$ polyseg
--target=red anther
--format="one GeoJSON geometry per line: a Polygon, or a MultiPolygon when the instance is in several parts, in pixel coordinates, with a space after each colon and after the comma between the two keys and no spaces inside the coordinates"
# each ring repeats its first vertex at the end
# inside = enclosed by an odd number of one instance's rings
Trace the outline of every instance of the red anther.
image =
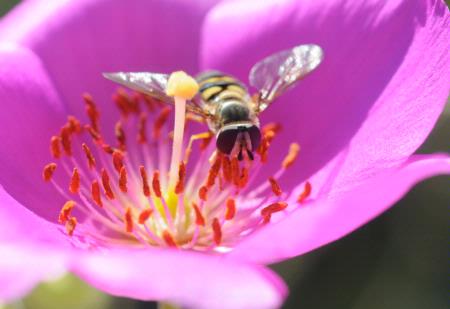
{"type": "Polygon", "coordinates": [[[56,163],[49,163],[44,167],[42,175],[44,181],[50,181],[57,167],[56,163]]]}
{"type": "Polygon", "coordinates": [[[272,122],[267,124],[262,127],[261,132],[263,136],[267,134],[268,132],[272,132],[275,134],[277,134],[282,129],[282,125],[279,123],[272,122]]]}
{"type": "Polygon", "coordinates": [[[184,162],[182,161],[179,166],[178,175],[178,180],[175,189],[175,193],[177,194],[181,194],[184,190],[184,186],[186,174],[186,167],[184,162]]]}
{"type": "Polygon", "coordinates": [[[122,124],[120,121],[118,121],[115,126],[115,135],[118,142],[118,148],[123,151],[127,150],[126,149],[126,140],[125,133],[123,129],[122,124]]]}
{"type": "Polygon", "coordinates": [[[269,181],[271,185],[271,188],[273,192],[276,196],[281,196],[283,192],[282,192],[281,188],[278,183],[276,179],[270,176],[269,181]]]}
{"type": "Polygon", "coordinates": [[[270,222],[271,218],[271,214],[267,214],[269,215],[263,216],[263,224],[266,224],[270,222]]]}
{"type": "Polygon", "coordinates": [[[112,155],[114,152],[115,151],[113,147],[107,144],[103,143],[100,146],[105,153],[112,155]]]}
{"type": "Polygon", "coordinates": [[[82,148],[86,156],[88,163],[88,165],[90,169],[94,169],[96,165],[96,162],[94,157],[91,151],[88,146],[84,143],[82,144],[82,148]]]}
{"type": "Polygon", "coordinates": [[[232,180],[232,173],[231,164],[230,160],[228,156],[224,155],[223,157],[222,155],[222,169],[224,178],[227,182],[231,182],[232,180]]]}
{"type": "Polygon", "coordinates": [[[213,235],[214,241],[217,246],[219,246],[222,240],[222,232],[220,223],[218,219],[219,218],[214,218],[212,224],[213,235]]]}
{"type": "Polygon", "coordinates": [[[147,174],[144,166],[140,166],[139,168],[142,181],[142,190],[143,194],[147,197],[151,196],[149,195],[151,194],[149,185],[148,180],[147,174]]]}
{"type": "Polygon", "coordinates": [[[91,185],[91,195],[93,200],[97,206],[102,207],[103,207],[103,204],[101,199],[100,186],[97,180],[94,180],[91,185]]]}
{"type": "Polygon", "coordinates": [[[115,197],[110,185],[110,179],[108,174],[106,170],[103,168],[101,172],[102,183],[105,193],[105,194],[108,199],[113,200],[115,197]]]}
{"type": "Polygon", "coordinates": [[[147,95],[139,93],[135,93],[144,101],[144,103],[147,107],[150,112],[154,112],[156,108],[155,103],[153,98],[147,95]]]}
{"type": "Polygon", "coordinates": [[[63,126],[61,129],[60,133],[61,143],[63,149],[66,155],[71,156],[72,154],[71,136],[70,129],[68,126],[63,126]]]}
{"type": "Polygon", "coordinates": [[[84,127],[88,132],[93,140],[98,143],[102,143],[101,135],[90,125],[85,125],[84,127]]]}
{"type": "Polygon", "coordinates": [[[147,142],[146,131],[146,125],[147,117],[145,113],[141,113],[139,120],[138,127],[138,135],[137,139],[138,143],[143,144],[147,142]]]}
{"type": "Polygon", "coordinates": [[[213,137],[213,135],[210,131],[209,133],[210,133],[208,137],[201,139],[201,141],[199,145],[200,150],[202,150],[202,151],[206,149],[209,145],[213,137]]]}
{"type": "Polygon", "coordinates": [[[145,224],[145,223],[149,218],[152,215],[153,211],[154,210],[147,208],[149,209],[144,209],[140,214],[138,219],[138,223],[141,224],[145,224]]]}
{"type": "Polygon", "coordinates": [[[77,219],[74,217],[72,217],[68,219],[65,225],[65,227],[66,231],[69,236],[72,236],[77,225],[77,219]]]}
{"type": "Polygon", "coordinates": [[[284,159],[282,163],[282,167],[286,169],[287,168],[291,166],[295,161],[299,153],[300,149],[300,148],[299,144],[295,143],[292,143],[290,146],[289,151],[287,155],[284,159]]]}
{"type": "Polygon", "coordinates": [[[256,152],[260,155],[260,159],[262,163],[263,163],[267,162],[268,152],[268,151],[270,144],[269,140],[265,137],[263,137],[259,146],[256,152]]]}
{"type": "Polygon", "coordinates": [[[140,100],[140,97],[137,92],[136,94],[135,92],[130,95],[128,96],[130,99],[130,107],[131,111],[135,113],[135,114],[139,114],[141,111],[139,104],[140,100]]]}
{"type": "Polygon", "coordinates": [[[160,181],[159,176],[160,176],[158,170],[155,170],[153,174],[152,185],[153,190],[155,194],[158,198],[160,198],[162,197],[160,181]]]}
{"type": "Polygon", "coordinates": [[[240,182],[240,173],[239,162],[237,158],[235,157],[231,159],[231,174],[233,182],[236,186],[239,186],[240,182]]]}
{"type": "Polygon", "coordinates": [[[52,136],[50,142],[50,151],[52,156],[57,159],[61,157],[61,147],[60,149],[61,138],[58,136],[52,136]]]}
{"type": "Polygon", "coordinates": [[[228,198],[226,202],[226,207],[225,220],[231,220],[234,218],[236,211],[236,207],[235,200],[232,198],[228,198]]]}
{"type": "Polygon", "coordinates": [[[154,139],[158,139],[160,136],[162,127],[163,127],[167,120],[171,112],[171,108],[169,106],[165,106],[167,107],[164,107],[157,118],[154,123],[153,132],[153,137],[154,139]]]}
{"type": "Polygon", "coordinates": [[[172,236],[167,230],[164,230],[162,236],[166,244],[170,247],[177,247],[177,245],[172,236]]]}
{"type": "Polygon", "coordinates": [[[76,203],[72,200],[70,200],[65,203],[60,211],[58,219],[58,222],[62,224],[66,223],[66,222],[69,218],[73,209],[74,208],[76,203]]]}
{"type": "Polygon", "coordinates": [[[119,187],[120,189],[123,193],[127,193],[127,173],[125,167],[126,166],[122,166],[122,167],[119,174],[119,187]]]}
{"type": "Polygon", "coordinates": [[[205,226],[205,220],[197,204],[193,203],[192,204],[193,209],[194,207],[195,215],[195,223],[200,226],[205,226]]]}
{"type": "Polygon", "coordinates": [[[243,167],[241,171],[240,177],[239,180],[239,186],[240,188],[244,188],[247,184],[249,179],[249,173],[248,168],[244,167],[243,167]]]}
{"type": "Polygon", "coordinates": [[[90,121],[92,127],[95,131],[99,132],[99,128],[98,124],[99,118],[99,113],[94,101],[91,95],[86,93],[84,94],[83,95],[83,99],[86,105],[86,113],[90,121]]]}
{"type": "Polygon", "coordinates": [[[203,186],[202,185],[198,191],[198,195],[199,197],[202,201],[206,201],[207,200],[208,188],[209,187],[203,186]]]}
{"type": "Polygon", "coordinates": [[[69,191],[74,194],[76,194],[79,192],[80,186],[80,176],[77,168],[74,168],[69,186],[69,191]]]}
{"type": "Polygon", "coordinates": [[[112,98],[115,103],[121,114],[124,118],[127,118],[130,112],[129,108],[128,103],[120,93],[120,91],[125,91],[122,89],[118,89],[116,93],[114,94],[113,94],[112,98]]]}
{"type": "Polygon", "coordinates": [[[307,181],[304,186],[303,192],[300,194],[297,200],[298,203],[302,203],[310,196],[312,189],[312,187],[309,181],[307,181]]]}
{"type": "Polygon", "coordinates": [[[72,116],[68,116],[68,120],[67,124],[70,129],[71,133],[79,133],[83,130],[82,129],[80,122],[76,117],[72,116]]]}
{"type": "Polygon", "coordinates": [[[208,175],[206,186],[210,188],[211,187],[214,185],[215,181],[215,179],[218,175],[220,171],[222,160],[222,154],[218,153],[214,162],[210,168],[208,175]]]}
{"type": "Polygon", "coordinates": [[[274,203],[269,205],[265,207],[261,210],[261,215],[264,217],[268,216],[276,212],[278,212],[284,210],[289,205],[285,202],[276,202],[274,203]]]}
{"type": "Polygon", "coordinates": [[[132,212],[130,207],[127,207],[124,217],[125,227],[126,232],[130,233],[133,232],[133,227],[134,225],[132,216],[132,212]]]}
{"type": "Polygon", "coordinates": [[[112,158],[114,167],[116,170],[116,171],[120,173],[120,171],[124,165],[123,162],[124,156],[122,152],[120,151],[115,150],[114,152],[113,150],[112,158]]]}

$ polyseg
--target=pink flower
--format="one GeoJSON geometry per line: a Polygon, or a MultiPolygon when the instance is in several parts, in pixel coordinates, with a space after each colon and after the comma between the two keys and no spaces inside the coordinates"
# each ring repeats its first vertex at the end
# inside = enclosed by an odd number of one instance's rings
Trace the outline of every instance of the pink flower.
{"type": "MultiPolygon", "coordinates": [[[[19,297],[40,281],[70,270],[94,286],[111,294],[147,300],[160,300],[197,308],[271,308],[280,306],[286,294],[285,284],[264,265],[302,254],[347,235],[391,206],[417,182],[433,175],[450,173],[450,161],[447,155],[412,155],[429,133],[442,110],[449,91],[450,79],[449,47],[450,13],[442,1],[365,1],[355,5],[345,1],[223,1],[145,1],[95,0],[64,1],[25,1],[0,23],[0,96],[1,100],[0,163],[0,300],[19,297]],[[115,143],[114,126],[120,115],[110,107],[114,85],[102,78],[101,73],[111,71],[136,71],[169,72],[182,69],[193,74],[207,68],[220,69],[246,81],[250,67],[265,56],[302,43],[316,43],[324,49],[325,59],[317,71],[280,99],[262,115],[261,123],[280,122],[284,127],[270,146],[268,162],[235,199],[237,209],[232,219],[226,220],[226,196],[211,193],[203,204],[197,194],[211,167],[205,160],[215,147],[211,146],[203,154],[193,151],[187,171],[183,201],[185,213],[180,215],[181,203],[166,200],[166,205],[144,198],[139,166],[144,165],[150,180],[158,168],[163,190],[170,143],[160,136],[154,155],[146,155],[145,147],[135,141],[130,132],[139,125],[139,117],[130,116],[122,122],[127,138],[124,162],[128,175],[127,192],[122,192],[119,183],[121,167],[116,173],[109,154],[95,151],[97,171],[91,174],[101,182],[101,167],[108,171],[116,198],[108,200],[107,193],[101,192],[102,208],[89,196],[92,183],[81,146],[88,136],[71,133],[73,155],[61,158],[52,180],[62,187],[61,192],[41,180],[42,167],[52,160],[48,152],[48,139],[59,132],[69,114],[88,124],[80,97],[86,90],[92,93],[100,113],[102,142],[115,143]],[[138,209],[143,205],[153,205],[152,221],[159,214],[160,225],[146,228],[138,222],[138,209]],[[301,152],[292,167],[285,169],[279,167],[293,141],[301,144],[301,152]],[[74,209],[61,220],[69,222],[67,234],[56,219],[68,197],[77,201],[74,209]],[[68,189],[73,167],[79,168],[81,183],[71,188],[80,195],[71,195],[68,189]],[[281,198],[271,191],[267,178],[281,175],[277,180],[282,190],[281,198]],[[264,215],[263,209],[272,203],[286,209],[264,215]],[[173,208],[177,208],[171,224],[165,208],[173,208]],[[176,219],[189,217],[189,221],[182,227],[176,219]],[[191,202],[199,202],[200,216],[191,202]],[[310,195],[306,194],[307,183],[311,184],[310,195]]],[[[160,114],[148,114],[148,124],[156,119],[160,114]]],[[[162,136],[172,129],[162,125],[162,136]]]]}

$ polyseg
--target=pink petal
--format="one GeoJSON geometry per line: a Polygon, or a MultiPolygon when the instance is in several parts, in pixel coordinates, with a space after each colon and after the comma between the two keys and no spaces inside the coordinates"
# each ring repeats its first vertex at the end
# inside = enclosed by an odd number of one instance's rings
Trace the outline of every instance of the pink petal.
{"type": "Polygon", "coordinates": [[[56,251],[47,250],[42,247],[6,245],[0,245],[0,298],[0,302],[10,302],[19,298],[30,292],[33,287],[42,281],[46,281],[55,279],[65,273],[66,266],[66,260],[62,254],[56,251]]]}
{"type": "Polygon", "coordinates": [[[450,160],[448,156],[438,155],[413,156],[400,167],[387,169],[364,183],[357,186],[351,191],[331,199],[323,198],[302,206],[296,210],[284,219],[269,225],[252,235],[248,237],[231,252],[230,256],[237,259],[263,263],[270,263],[305,253],[319,247],[343,237],[374,218],[393,205],[417,183],[427,178],[441,174],[450,174],[450,160]]]}
{"type": "Polygon", "coordinates": [[[0,186],[0,298],[0,302],[8,302],[20,298],[30,291],[34,286],[40,282],[52,279],[64,273],[66,269],[66,260],[64,252],[68,252],[69,248],[69,243],[65,240],[65,236],[55,225],[50,223],[39,217],[21,205],[16,201],[0,186]]]}
{"type": "Polygon", "coordinates": [[[49,222],[29,210],[22,205],[4,190],[4,188],[0,186],[0,244],[13,244],[17,245],[22,244],[44,244],[48,246],[63,247],[68,245],[66,237],[58,227],[57,225],[49,222]]]}
{"type": "MultiPolygon", "coordinates": [[[[344,185],[357,181],[362,171],[375,166],[382,168],[392,165],[390,161],[403,160],[417,149],[430,132],[443,108],[448,95],[450,82],[450,60],[448,56],[450,27],[449,11],[443,1],[402,0],[390,1],[362,1],[358,2],[317,0],[303,1],[272,1],[242,1],[224,2],[212,10],[205,23],[204,42],[202,49],[202,67],[220,69],[233,74],[245,81],[252,65],[267,55],[300,44],[315,43],[323,47],[326,56],[320,67],[270,108],[262,117],[263,124],[269,121],[280,121],[284,127],[284,133],[280,141],[274,143],[269,161],[273,164],[279,164],[290,142],[298,141],[303,149],[299,161],[290,172],[284,187],[293,186],[313,174],[350,144],[347,160],[336,183],[344,185]]],[[[268,165],[266,177],[277,168],[272,165],[268,165]]]]}
{"type": "Polygon", "coordinates": [[[265,268],[243,264],[228,260],[223,257],[205,255],[200,253],[186,252],[171,250],[149,250],[135,251],[111,251],[104,254],[90,254],[80,257],[78,264],[74,267],[74,272],[93,286],[114,295],[130,297],[145,300],[160,300],[167,301],[190,308],[275,308],[280,306],[286,295],[286,286],[274,273],[265,268]]]}
{"type": "Polygon", "coordinates": [[[1,143],[0,152],[0,184],[18,201],[30,209],[47,218],[55,217],[55,209],[50,206],[60,204],[60,199],[54,195],[54,189],[50,186],[43,183],[41,175],[43,166],[50,160],[49,147],[50,136],[59,132],[59,127],[64,123],[65,119],[61,103],[39,59],[29,50],[11,45],[1,45],[0,50],[0,98],[2,107],[0,111],[0,121],[1,125],[0,136],[1,143]]]}
{"type": "Polygon", "coordinates": [[[17,42],[30,48],[40,57],[65,101],[69,106],[69,112],[78,116],[84,114],[84,106],[81,100],[81,93],[90,92],[101,106],[102,122],[112,125],[117,118],[112,112],[111,93],[116,86],[102,77],[101,72],[120,71],[144,71],[169,73],[180,68],[195,75],[198,69],[198,53],[201,27],[204,16],[211,6],[215,4],[216,0],[191,1],[177,0],[169,1],[159,0],[155,1],[139,0],[132,1],[114,0],[93,0],[65,1],[56,0],[52,1],[36,1],[24,2],[5,19],[0,28],[0,36],[5,40],[17,42]]]}

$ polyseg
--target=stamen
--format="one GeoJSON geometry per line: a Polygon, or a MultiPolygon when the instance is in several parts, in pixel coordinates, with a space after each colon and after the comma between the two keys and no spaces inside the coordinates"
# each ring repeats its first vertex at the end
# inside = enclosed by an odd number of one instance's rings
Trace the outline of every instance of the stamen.
{"type": "Polygon", "coordinates": [[[223,157],[222,155],[222,167],[223,175],[225,179],[227,182],[231,182],[232,180],[232,172],[231,163],[229,157],[224,155],[223,157]]]}
{"type": "Polygon", "coordinates": [[[133,232],[133,228],[132,211],[130,207],[129,206],[126,210],[124,218],[125,224],[125,228],[126,232],[131,233],[133,232]]]}
{"type": "Polygon", "coordinates": [[[74,194],[76,194],[79,192],[80,186],[80,176],[77,168],[74,168],[69,187],[69,191],[74,194]]]}
{"type": "Polygon", "coordinates": [[[92,198],[96,205],[100,207],[103,207],[103,204],[101,199],[100,190],[100,186],[97,180],[94,180],[91,185],[91,192],[92,198]]]}
{"type": "Polygon", "coordinates": [[[137,139],[138,143],[143,144],[147,142],[146,131],[146,125],[147,117],[145,113],[141,113],[139,120],[138,127],[138,137],[137,139]]]}
{"type": "Polygon", "coordinates": [[[123,129],[121,121],[120,121],[116,123],[115,128],[115,132],[116,138],[118,142],[118,148],[123,151],[127,150],[126,149],[126,140],[125,133],[123,129]]]}
{"type": "Polygon", "coordinates": [[[120,190],[124,193],[127,193],[127,173],[125,167],[126,166],[122,166],[121,171],[120,169],[119,180],[119,186],[120,190]]]}
{"type": "Polygon", "coordinates": [[[240,182],[240,175],[239,162],[237,157],[233,157],[231,160],[231,174],[233,181],[233,183],[237,186],[239,186],[240,182]]]}
{"type": "Polygon", "coordinates": [[[208,191],[208,187],[205,186],[201,186],[198,192],[199,199],[200,198],[202,201],[206,201],[208,196],[207,197],[208,191]]]}
{"type": "Polygon", "coordinates": [[[169,232],[170,231],[165,230],[162,235],[165,242],[169,247],[177,247],[177,245],[172,236],[169,232]]]}
{"type": "Polygon", "coordinates": [[[177,194],[181,194],[184,190],[184,185],[186,174],[186,167],[183,161],[182,161],[179,166],[178,177],[178,181],[175,188],[175,193],[177,194]]]}
{"type": "Polygon", "coordinates": [[[67,220],[69,220],[69,218],[74,207],[75,207],[75,202],[72,200],[70,200],[65,203],[60,211],[58,219],[58,222],[62,224],[66,223],[67,220]]]}
{"type": "Polygon", "coordinates": [[[124,89],[118,88],[115,94],[113,94],[112,98],[119,110],[121,114],[124,118],[127,118],[130,112],[129,104],[129,100],[127,98],[127,94],[124,89]]]}
{"type": "Polygon", "coordinates": [[[145,223],[149,218],[153,212],[153,210],[151,209],[144,209],[140,214],[138,220],[139,224],[145,224],[145,223]]]}
{"type": "Polygon", "coordinates": [[[266,135],[268,132],[272,132],[275,134],[277,134],[280,130],[281,132],[282,127],[280,123],[270,122],[272,123],[268,123],[262,127],[261,132],[262,135],[266,135]]]}
{"type": "Polygon", "coordinates": [[[226,207],[225,220],[231,220],[234,218],[236,211],[236,207],[235,200],[232,198],[228,198],[226,202],[226,207]]]}
{"type": "Polygon", "coordinates": [[[282,192],[281,188],[275,178],[271,177],[270,176],[269,181],[271,185],[271,188],[273,192],[276,196],[281,196],[283,192],[282,192]]]}
{"type": "Polygon", "coordinates": [[[73,116],[68,116],[68,123],[67,121],[68,126],[70,129],[71,133],[81,133],[82,129],[80,121],[75,117],[73,116]]]}
{"type": "Polygon", "coordinates": [[[142,181],[142,191],[144,195],[144,196],[149,197],[150,195],[150,189],[149,185],[146,171],[144,167],[145,166],[140,166],[139,168],[142,181]]]}
{"type": "Polygon", "coordinates": [[[60,132],[61,144],[64,151],[67,156],[71,156],[72,155],[71,138],[70,128],[67,126],[63,126],[60,132]]]}
{"type": "Polygon", "coordinates": [[[99,113],[94,101],[91,95],[86,93],[82,95],[86,105],[86,113],[90,121],[92,128],[97,132],[99,132],[99,113]]]}
{"type": "Polygon", "coordinates": [[[65,225],[65,227],[66,231],[69,236],[72,236],[75,229],[77,225],[77,219],[74,217],[72,217],[68,219],[65,225]]]}
{"type": "Polygon", "coordinates": [[[50,181],[57,167],[56,163],[50,163],[46,165],[43,170],[42,176],[45,182],[46,180],[46,182],[50,181]]]}
{"type": "Polygon", "coordinates": [[[156,169],[153,175],[152,183],[152,187],[155,194],[158,198],[160,198],[162,197],[160,181],[159,176],[159,171],[157,170],[156,169]]]}
{"type": "Polygon", "coordinates": [[[275,202],[277,203],[273,203],[265,207],[261,210],[261,215],[263,216],[284,210],[288,205],[286,202],[275,202]]]}
{"type": "Polygon", "coordinates": [[[102,140],[100,135],[93,127],[89,125],[85,125],[85,128],[88,132],[92,138],[96,143],[102,143],[102,140]]]}
{"type": "Polygon", "coordinates": [[[96,162],[94,157],[91,151],[87,145],[85,144],[87,143],[83,143],[82,146],[82,148],[85,153],[88,163],[88,165],[90,169],[94,169],[96,165],[96,162]]]}
{"type": "Polygon", "coordinates": [[[219,246],[222,240],[222,232],[220,223],[218,219],[219,218],[214,218],[212,224],[213,235],[214,241],[217,246],[219,246]]]}
{"type": "Polygon", "coordinates": [[[299,154],[300,148],[299,144],[295,143],[292,143],[290,146],[288,154],[285,158],[282,163],[282,167],[285,169],[286,169],[292,165],[299,154]]]}
{"type": "Polygon", "coordinates": [[[209,188],[213,186],[215,182],[215,179],[218,175],[219,174],[222,161],[222,155],[219,153],[216,157],[214,162],[209,171],[206,186],[209,187],[209,188]]]}
{"type": "Polygon", "coordinates": [[[196,220],[195,221],[197,225],[201,226],[205,226],[205,220],[197,204],[193,203],[192,202],[192,207],[193,207],[195,212],[195,216],[196,220]]]}
{"type": "Polygon", "coordinates": [[[163,108],[154,123],[153,130],[153,139],[157,140],[160,137],[162,128],[166,122],[171,112],[171,107],[169,106],[167,106],[163,108]]]}
{"type": "Polygon", "coordinates": [[[123,162],[124,156],[122,152],[120,151],[115,150],[112,155],[113,163],[114,167],[119,174],[121,170],[124,165],[123,162]]]}
{"type": "Polygon", "coordinates": [[[298,203],[302,203],[310,196],[312,189],[312,187],[309,181],[307,181],[304,186],[304,190],[303,191],[299,196],[297,200],[298,203]]]}
{"type": "Polygon", "coordinates": [[[243,167],[241,171],[241,173],[239,181],[239,186],[240,188],[244,188],[247,184],[249,179],[249,174],[248,169],[249,168],[243,167]]]}
{"type": "Polygon", "coordinates": [[[57,159],[61,157],[61,147],[60,149],[61,138],[58,136],[53,136],[51,137],[50,146],[50,151],[52,156],[57,159]]]}
{"type": "Polygon", "coordinates": [[[112,200],[116,197],[115,196],[110,185],[110,179],[108,174],[106,170],[103,168],[101,172],[102,184],[106,195],[108,199],[112,200]]]}

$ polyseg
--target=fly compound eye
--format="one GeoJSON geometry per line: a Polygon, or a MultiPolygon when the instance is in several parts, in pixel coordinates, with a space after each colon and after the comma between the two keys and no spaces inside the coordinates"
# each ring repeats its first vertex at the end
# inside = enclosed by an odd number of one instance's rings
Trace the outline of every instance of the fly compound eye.
{"type": "Polygon", "coordinates": [[[232,128],[227,128],[219,132],[216,142],[216,146],[221,152],[229,155],[232,151],[237,141],[237,138],[240,132],[239,128],[234,127],[230,127],[232,128]]]}

